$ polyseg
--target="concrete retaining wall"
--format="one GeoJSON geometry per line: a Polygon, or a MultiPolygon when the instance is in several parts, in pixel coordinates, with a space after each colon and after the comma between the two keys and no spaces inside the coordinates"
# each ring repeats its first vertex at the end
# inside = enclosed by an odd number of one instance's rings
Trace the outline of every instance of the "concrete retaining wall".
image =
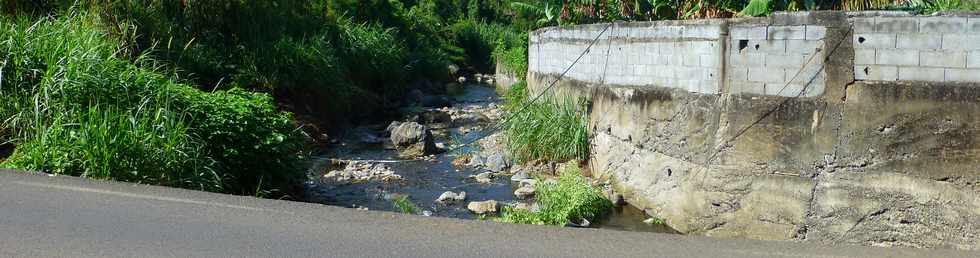
{"type": "MultiPolygon", "coordinates": [[[[589,65],[575,66],[559,82],[558,92],[589,97],[593,173],[608,178],[629,202],[685,233],[710,235],[882,246],[945,247],[980,250],[980,82],[959,76],[957,82],[947,81],[947,69],[961,69],[960,63],[921,63],[921,55],[938,51],[915,47],[917,61],[894,65],[897,71],[916,69],[943,69],[941,80],[871,80],[856,63],[865,47],[855,21],[915,19],[915,34],[920,32],[923,21],[971,21],[973,17],[894,17],[894,13],[868,13],[815,12],[779,14],[766,18],[614,24],[584,58],[589,65]]],[[[539,90],[552,83],[606,24],[542,29],[531,34],[528,87],[539,90]]],[[[964,55],[963,71],[969,69],[969,55],[964,55]]],[[[889,57],[881,61],[899,62],[889,57]]]]}

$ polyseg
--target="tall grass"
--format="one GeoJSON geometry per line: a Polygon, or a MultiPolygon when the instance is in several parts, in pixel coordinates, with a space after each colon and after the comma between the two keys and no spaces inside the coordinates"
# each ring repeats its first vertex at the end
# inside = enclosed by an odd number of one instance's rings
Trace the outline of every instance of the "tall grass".
{"type": "Polygon", "coordinates": [[[522,82],[513,86],[507,96],[505,107],[511,114],[504,121],[507,149],[517,162],[525,162],[533,160],[561,161],[574,160],[585,160],[588,156],[587,116],[576,100],[559,98],[544,97],[534,102],[529,99],[527,95],[526,83],[522,82]]]}
{"type": "Polygon", "coordinates": [[[69,14],[55,18],[41,18],[35,21],[25,17],[0,18],[0,81],[0,131],[7,132],[0,141],[16,145],[15,152],[1,164],[6,167],[72,175],[183,187],[204,190],[248,194],[256,189],[285,190],[303,175],[296,168],[299,149],[289,114],[277,111],[267,95],[239,92],[235,90],[206,93],[175,81],[158,71],[160,65],[145,55],[124,56],[123,43],[103,30],[101,18],[84,14],[69,14]]]}
{"type": "Polygon", "coordinates": [[[581,173],[575,162],[569,162],[559,174],[558,182],[539,182],[536,186],[536,199],[540,209],[535,212],[507,207],[503,208],[500,217],[496,220],[505,222],[527,224],[565,225],[571,222],[579,223],[583,220],[594,220],[608,213],[613,208],[612,203],[604,198],[600,189],[589,184],[581,173]]]}

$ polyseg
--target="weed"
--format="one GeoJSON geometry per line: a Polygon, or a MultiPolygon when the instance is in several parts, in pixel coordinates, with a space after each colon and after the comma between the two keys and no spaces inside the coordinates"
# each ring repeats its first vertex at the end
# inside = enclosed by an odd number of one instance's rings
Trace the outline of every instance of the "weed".
{"type": "Polygon", "coordinates": [[[588,152],[587,118],[575,100],[556,98],[543,98],[533,103],[526,96],[526,83],[521,83],[512,87],[511,92],[507,94],[505,107],[511,114],[504,121],[504,127],[506,131],[506,146],[516,161],[521,163],[533,160],[548,160],[552,161],[583,160],[587,158],[588,152]]]}
{"type": "Polygon", "coordinates": [[[570,222],[579,222],[583,220],[594,220],[608,213],[613,207],[612,203],[604,198],[600,190],[587,182],[574,162],[570,162],[559,174],[558,181],[549,183],[544,181],[535,185],[537,201],[541,209],[535,212],[507,207],[503,208],[498,221],[527,224],[538,224],[565,225],[570,222]]]}
{"type": "Polygon", "coordinates": [[[399,212],[409,214],[418,214],[419,210],[416,204],[411,201],[407,196],[398,196],[391,199],[391,202],[394,208],[399,212]]]}

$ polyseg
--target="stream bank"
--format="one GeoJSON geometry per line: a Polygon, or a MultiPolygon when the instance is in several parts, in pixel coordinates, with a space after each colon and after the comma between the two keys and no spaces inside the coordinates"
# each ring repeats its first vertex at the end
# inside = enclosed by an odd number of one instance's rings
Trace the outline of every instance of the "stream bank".
{"type": "MultiPolygon", "coordinates": [[[[389,140],[388,133],[400,124],[387,125],[379,124],[358,126],[349,131],[333,144],[317,151],[308,172],[310,180],[305,184],[304,201],[360,209],[398,211],[392,200],[406,198],[416,205],[421,215],[469,219],[481,218],[467,207],[469,203],[492,200],[502,205],[533,207],[533,200],[521,187],[535,170],[555,170],[548,165],[530,166],[512,165],[503,148],[502,132],[493,130],[503,115],[500,99],[492,86],[480,83],[463,84],[454,95],[445,97],[449,100],[444,107],[413,107],[402,122],[418,122],[430,131],[432,140],[437,149],[435,153],[416,157],[405,157],[389,140]]],[[[602,220],[592,223],[591,227],[619,230],[655,232],[675,232],[668,227],[644,223],[648,218],[644,212],[628,205],[617,207],[602,220]]]]}

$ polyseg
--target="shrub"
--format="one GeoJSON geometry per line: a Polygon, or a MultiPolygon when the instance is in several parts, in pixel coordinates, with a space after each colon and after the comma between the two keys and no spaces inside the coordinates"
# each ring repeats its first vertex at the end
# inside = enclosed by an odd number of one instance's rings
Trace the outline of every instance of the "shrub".
{"type": "Polygon", "coordinates": [[[391,200],[393,207],[399,212],[409,214],[418,214],[419,208],[406,196],[397,196],[391,200]]]}
{"type": "Polygon", "coordinates": [[[526,83],[522,82],[513,86],[506,98],[505,109],[510,112],[503,122],[506,135],[506,147],[516,161],[521,163],[533,160],[565,161],[570,159],[579,160],[585,160],[588,156],[587,116],[581,112],[577,102],[570,99],[544,97],[534,102],[526,96],[526,83]]]}
{"type": "Polygon", "coordinates": [[[601,190],[589,184],[581,174],[576,162],[569,162],[560,173],[557,182],[550,183],[541,179],[536,186],[536,198],[541,210],[535,212],[507,207],[502,209],[499,221],[526,224],[538,224],[565,225],[570,222],[580,222],[584,220],[594,220],[608,213],[613,208],[612,203],[603,197],[601,190]]]}
{"type": "Polygon", "coordinates": [[[90,16],[70,15],[57,18],[45,18],[32,23],[22,18],[17,20],[0,19],[0,57],[5,61],[0,72],[6,76],[0,83],[0,118],[8,139],[0,139],[17,145],[13,155],[2,163],[7,167],[64,174],[246,194],[269,188],[283,190],[304,173],[296,167],[300,149],[289,114],[276,111],[268,95],[235,90],[207,93],[176,82],[157,71],[155,63],[144,56],[137,57],[134,64],[117,56],[121,44],[104,34],[95,18],[90,16]]]}

